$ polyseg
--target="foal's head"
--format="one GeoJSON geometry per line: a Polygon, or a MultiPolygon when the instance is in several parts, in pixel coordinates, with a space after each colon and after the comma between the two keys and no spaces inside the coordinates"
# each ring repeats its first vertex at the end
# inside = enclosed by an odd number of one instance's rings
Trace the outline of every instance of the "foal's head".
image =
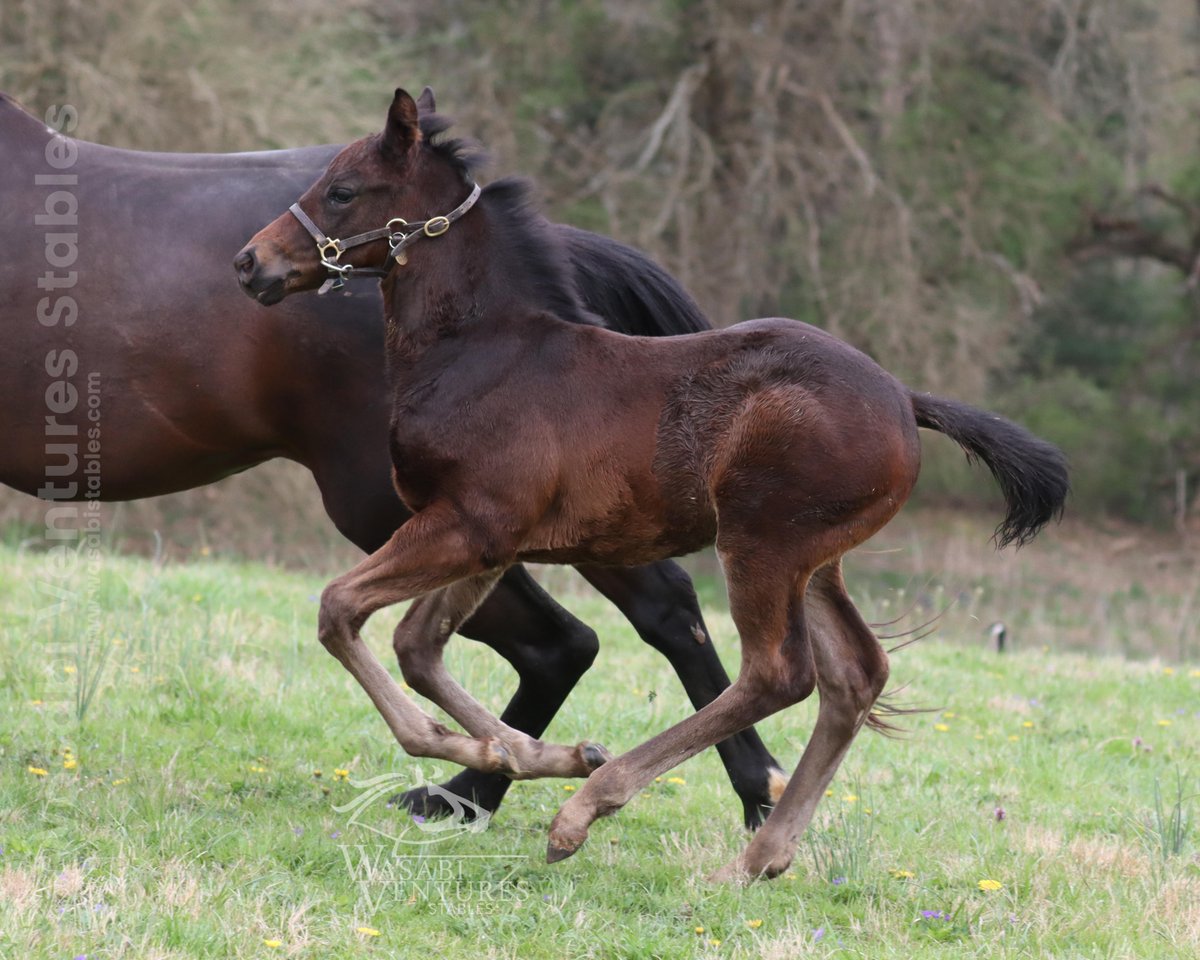
{"type": "Polygon", "coordinates": [[[233,262],[244,292],[264,305],[273,305],[292,293],[314,289],[346,268],[378,271],[391,266],[390,247],[405,231],[405,224],[432,219],[424,235],[436,237],[445,225],[440,221],[469,195],[471,159],[456,143],[430,147],[429,138],[450,124],[435,114],[432,93],[427,87],[417,102],[404,89],[396,89],[384,131],[349,144],[334,159],[319,180],[302,195],[297,205],[328,243],[319,243],[295,213],[286,212],[257,233],[238,254],[233,262]],[[379,234],[370,240],[342,248],[336,242],[372,232],[379,234]]]}

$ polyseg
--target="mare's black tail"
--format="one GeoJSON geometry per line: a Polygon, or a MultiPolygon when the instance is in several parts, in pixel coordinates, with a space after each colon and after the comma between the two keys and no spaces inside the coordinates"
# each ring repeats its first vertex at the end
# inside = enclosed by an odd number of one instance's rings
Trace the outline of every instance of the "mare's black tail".
{"type": "Polygon", "coordinates": [[[1007,515],[996,529],[995,538],[1000,548],[1014,542],[1019,546],[1031,540],[1050,519],[1061,515],[1069,486],[1067,461],[1061,450],[1008,420],[969,405],[915,391],[911,396],[917,425],[946,434],[965,450],[968,460],[980,460],[988,467],[1000,486],[1007,505],[1007,515]]]}

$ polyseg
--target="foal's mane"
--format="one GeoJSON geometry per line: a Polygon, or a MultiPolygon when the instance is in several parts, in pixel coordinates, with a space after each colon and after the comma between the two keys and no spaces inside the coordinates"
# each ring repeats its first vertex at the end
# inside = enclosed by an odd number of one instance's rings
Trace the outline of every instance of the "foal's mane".
{"type": "MultiPolygon", "coordinates": [[[[586,309],[576,285],[567,250],[561,238],[537,208],[532,181],[523,178],[506,177],[485,186],[479,200],[490,213],[499,237],[493,255],[504,257],[509,275],[515,282],[524,282],[533,301],[543,309],[568,322],[589,325],[604,326],[602,319],[586,309]]],[[[454,121],[439,113],[423,113],[419,120],[423,140],[436,155],[448,163],[469,183],[488,160],[487,152],[476,140],[444,136],[454,121]]]]}

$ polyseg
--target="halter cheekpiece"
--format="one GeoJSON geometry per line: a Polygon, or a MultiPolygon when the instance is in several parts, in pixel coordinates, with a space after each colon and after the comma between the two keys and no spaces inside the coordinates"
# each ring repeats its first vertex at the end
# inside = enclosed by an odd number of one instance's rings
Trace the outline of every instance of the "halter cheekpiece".
{"type": "Polygon", "coordinates": [[[296,202],[288,209],[314,239],[321,263],[331,275],[318,290],[319,294],[342,288],[351,275],[385,277],[394,263],[402,265],[407,262],[406,248],[423,237],[433,238],[445,234],[453,223],[470,210],[481,194],[481,186],[472,182],[472,190],[469,196],[450,213],[423,221],[410,222],[398,217],[390,219],[384,227],[369,231],[344,239],[328,238],[296,202]],[[388,239],[389,253],[381,268],[357,268],[349,264],[343,265],[338,262],[343,252],[352,247],[379,240],[388,239]]]}

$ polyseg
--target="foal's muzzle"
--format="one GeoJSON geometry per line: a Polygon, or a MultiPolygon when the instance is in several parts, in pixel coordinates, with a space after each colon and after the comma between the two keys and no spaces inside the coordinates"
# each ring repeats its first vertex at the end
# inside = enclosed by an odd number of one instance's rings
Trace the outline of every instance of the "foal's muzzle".
{"type": "Polygon", "coordinates": [[[250,297],[265,306],[271,306],[279,302],[285,297],[287,276],[283,275],[271,275],[264,270],[256,255],[256,246],[248,245],[234,258],[234,265],[242,290],[250,297]]]}

